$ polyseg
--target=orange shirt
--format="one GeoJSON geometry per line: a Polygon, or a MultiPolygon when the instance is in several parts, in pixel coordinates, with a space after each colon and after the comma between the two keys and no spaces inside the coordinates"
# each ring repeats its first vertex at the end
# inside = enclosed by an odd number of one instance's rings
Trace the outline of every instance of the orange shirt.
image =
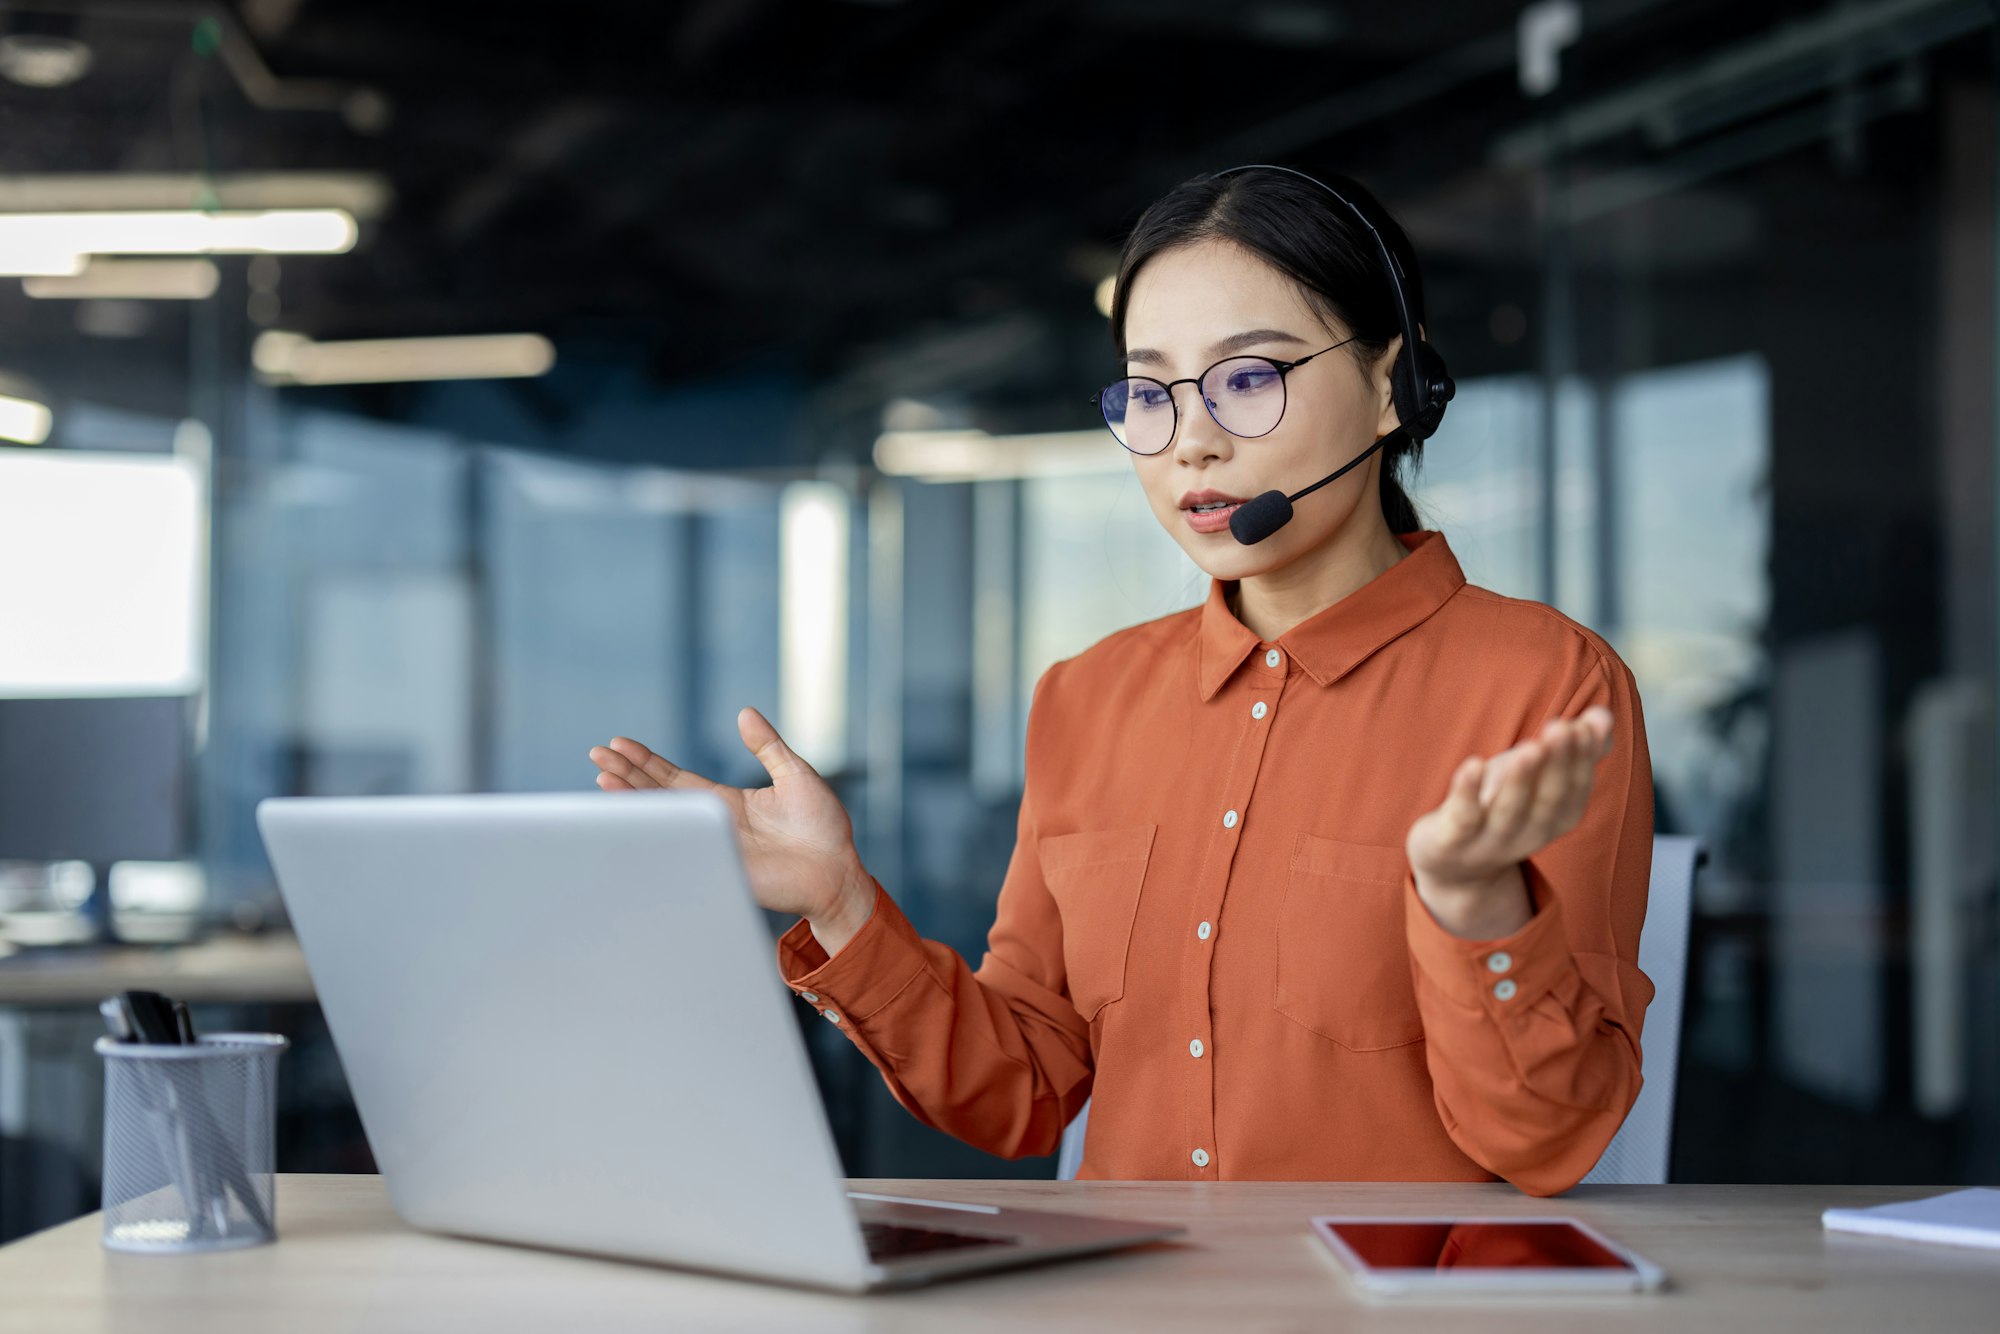
{"type": "Polygon", "coordinates": [[[1030,713],[1019,831],[980,968],[919,935],[878,883],[874,915],[831,960],[801,920],[777,944],[781,974],[876,1064],[897,1099],[924,1122],[1004,1157],[1051,1153],[1085,1098],[1092,1099],[1081,1175],[1117,1179],[1509,1180],[1533,1195],[1565,1191],[1594,1165],[1640,1088],[1640,1027],[1653,988],[1635,964],[1651,863],[1652,791],[1640,703],[1630,671],[1598,635],[1550,608],[1469,585],[1441,533],[1403,534],[1409,555],[1374,580],[1267,644],[1232,615],[1215,580],[1204,605],[1117,632],[1041,677],[1030,713]],[[1492,755],[1594,703],[1610,708],[1615,728],[1581,823],[1523,864],[1535,914],[1519,932],[1498,941],[1465,941],[1440,928],[1417,895],[1402,846],[1412,822],[1442,801],[1452,769],[1469,755],[1492,755]]]}

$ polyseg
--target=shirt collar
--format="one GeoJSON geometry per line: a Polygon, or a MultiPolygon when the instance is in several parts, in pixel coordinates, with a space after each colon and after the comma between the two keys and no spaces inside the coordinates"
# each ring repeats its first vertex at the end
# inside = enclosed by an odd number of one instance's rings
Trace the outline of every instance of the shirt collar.
{"type": "MultiPolygon", "coordinates": [[[[1330,685],[1388,643],[1428,618],[1467,581],[1441,532],[1427,531],[1396,535],[1410,555],[1358,589],[1282,634],[1276,642],[1318,685],[1330,685]]],[[[1213,579],[1198,628],[1197,672],[1201,700],[1210,700],[1262,641],[1228,609],[1224,594],[1230,581],[1213,579]]]]}

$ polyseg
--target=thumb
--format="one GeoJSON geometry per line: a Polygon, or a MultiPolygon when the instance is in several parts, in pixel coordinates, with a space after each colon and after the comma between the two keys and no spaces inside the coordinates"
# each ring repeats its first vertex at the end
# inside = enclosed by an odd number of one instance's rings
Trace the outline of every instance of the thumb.
{"type": "Polygon", "coordinates": [[[1488,765],[1484,759],[1475,756],[1463,761],[1452,776],[1444,806],[1455,826],[1462,832],[1469,833],[1478,830],[1483,825],[1486,814],[1480,791],[1488,765]]]}
{"type": "Polygon", "coordinates": [[[760,762],[775,783],[803,775],[817,776],[816,771],[788,746],[771,723],[757,709],[745,706],[738,714],[739,734],[744,744],[760,762]]]}

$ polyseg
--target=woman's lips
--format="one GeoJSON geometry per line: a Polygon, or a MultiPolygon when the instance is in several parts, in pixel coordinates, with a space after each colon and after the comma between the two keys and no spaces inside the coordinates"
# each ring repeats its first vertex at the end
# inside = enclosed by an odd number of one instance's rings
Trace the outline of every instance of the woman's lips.
{"type": "Polygon", "coordinates": [[[1215,533],[1228,528],[1230,518],[1240,507],[1242,502],[1236,502],[1219,509],[1205,510],[1198,510],[1191,508],[1185,511],[1189,526],[1198,533],[1215,533]]]}

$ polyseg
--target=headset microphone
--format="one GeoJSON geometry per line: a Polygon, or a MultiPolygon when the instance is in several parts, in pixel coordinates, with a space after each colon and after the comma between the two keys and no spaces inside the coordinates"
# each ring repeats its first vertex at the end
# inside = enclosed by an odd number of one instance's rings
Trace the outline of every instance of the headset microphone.
{"type": "Polygon", "coordinates": [[[1293,518],[1292,502],[1326,485],[1360,464],[1371,454],[1402,431],[1399,426],[1379,438],[1359,455],[1336,471],[1305,488],[1289,495],[1280,490],[1267,491],[1242,504],[1231,516],[1229,526],[1231,533],[1242,545],[1254,545],[1275,533],[1293,518]]]}

